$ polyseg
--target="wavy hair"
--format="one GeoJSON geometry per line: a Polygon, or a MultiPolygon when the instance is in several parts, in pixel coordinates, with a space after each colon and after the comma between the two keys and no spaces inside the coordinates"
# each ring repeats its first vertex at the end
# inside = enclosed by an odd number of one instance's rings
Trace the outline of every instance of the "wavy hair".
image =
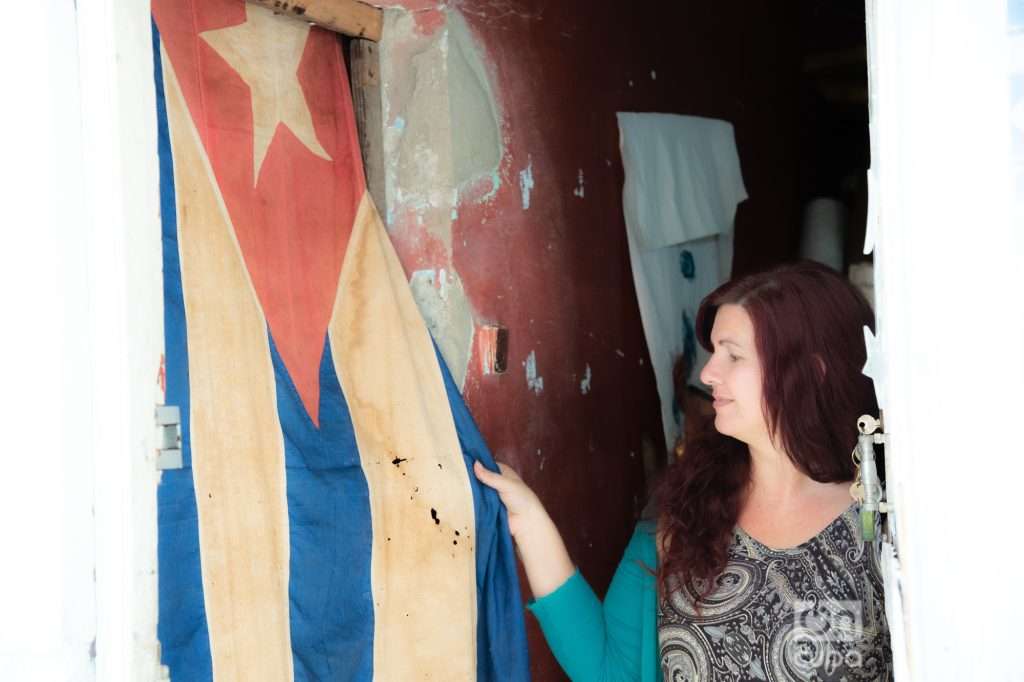
{"type": "MultiPolygon", "coordinates": [[[[866,357],[862,327],[875,328],[872,310],[858,290],[833,270],[812,262],[802,261],[729,281],[703,299],[695,324],[698,341],[709,351],[713,351],[710,335],[717,311],[725,304],[741,305],[753,322],[756,349],[762,369],[765,420],[773,441],[779,444],[799,470],[819,483],[851,481],[855,470],[850,455],[857,439],[856,419],[863,413],[878,413],[871,380],[861,373],[866,357]]],[[[702,585],[698,596],[707,597],[727,562],[728,550],[751,477],[750,453],[745,443],[715,431],[711,420],[686,444],[683,455],[668,470],[657,492],[661,559],[658,571],[659,588],[665,593],[669,576],[685,585],[702,585]]]]}

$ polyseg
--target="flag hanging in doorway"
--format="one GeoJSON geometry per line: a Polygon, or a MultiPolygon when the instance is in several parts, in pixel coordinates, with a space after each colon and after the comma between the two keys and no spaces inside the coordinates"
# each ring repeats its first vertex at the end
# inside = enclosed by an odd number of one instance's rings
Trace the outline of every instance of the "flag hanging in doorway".
{"type": "Polygon", "coordinates": [[[495,465],[418,313],[403,271],[365,186],[344,59],[337,36],[240,0],[153,0],[155,73],[158,107],[164,261],[167,403],[182,406],[184,468],[164,472],[159,488],[159,635],[163,659],[174,681],[521,680],[528,678],[523,617],[513,553],[503,509],[493,491],[481,487],[470,472],[473,460],[495,465]]]}

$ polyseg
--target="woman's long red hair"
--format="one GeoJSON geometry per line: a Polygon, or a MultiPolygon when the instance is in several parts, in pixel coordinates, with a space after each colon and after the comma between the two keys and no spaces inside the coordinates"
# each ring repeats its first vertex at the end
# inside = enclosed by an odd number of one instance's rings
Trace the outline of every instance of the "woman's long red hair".
{"type": "MultiPolygon", "coordinates": [[[[763,373],[764,411],[770,432],[799,470],[818,482],[845,482],[855,476],[851,453],[857,439],[856,418],[865,413],[878,414],[871,380],[862,374],[866,356],[862,328],[875,326],[872,310],[860,292],[835,271],[813,262],[797,262],[727,282],[704,299],[696,317],[696,336],[703,347],[712,352],[710,335],[718,308],[729,303],[742,306],[753,322],[756,347],[763,373]]],[[[670,467],[657,492],[661,559],[658,572],[659,587],[664,590],[668,576],[676,576],[685,586],[697,578],[710,591],[727,562],[728,551],[750,478],[750,455],[745,443],[716,432],[711,421],[686,443],[683,456],[670,467]]]]}

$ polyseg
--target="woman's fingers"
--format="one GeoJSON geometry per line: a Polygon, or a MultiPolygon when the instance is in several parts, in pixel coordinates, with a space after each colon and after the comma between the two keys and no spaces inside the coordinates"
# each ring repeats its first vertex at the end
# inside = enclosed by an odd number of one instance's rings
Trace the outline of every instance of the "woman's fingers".
{"type": "MultiPolygon", "coordinates": [[[[489,470],[478,461],[474,461],[474,473],[481,482],[498,491],[506,490],[508,485],[503,477],[503,473],[497,473],[489,470]]],[[[499,463],[499,468],[502,466],[499,463]]]]}
{"type": "Polygon", "coordinates": [[[474,461],[474,471],[479,479],[492,487],[498,488],[505,484],[506,487],[511,484],[522,480],[516,471],[506,464],[500,462],[496,462],[500,472],[495,472],[486,468],[480,461],[474,461]]]}
{"type": "Polygon", "coordinates": [[[508,510],[510,514],[514,515],[528,510],[535,497],[527,486],[513,469],[507,465],[498,462],[500,473],[489,470],[478,461],[474,465],[474,472],[479,480],[496,491],[508,510]]]}
{"type": "Polygon", "coordinates": [[[521,481],[522,479],[514,469],[508,465],[501,462],[496,462],[497,465],[503,477],[509,478],[516,481],[521,481]]]}
{"type": "Polygon", "coordinates": [[[515,470],[503,463],[497,463],[500,473],[489,470],[476,460],[473,466],[475,475],[481,482],[495,490],[507,510],[509,529],[512,535],[518,542],[520,538],[532,536],[538,528],[542,531],[550,522],[539,499],[521,478],[515,470]]]}

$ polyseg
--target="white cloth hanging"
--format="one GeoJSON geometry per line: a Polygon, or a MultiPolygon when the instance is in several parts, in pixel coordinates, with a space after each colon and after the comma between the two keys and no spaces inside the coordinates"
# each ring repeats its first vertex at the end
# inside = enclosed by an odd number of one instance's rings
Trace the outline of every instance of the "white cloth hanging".
{"type": "Polygon", "coordinates": [[[675,358],[687,353],[694,367],[687,382],[700,387],[699,371],[709,356],[696,342],[693,326],[700,301],[730,275],[733,249],[733,221],[737,204],[746,197],[731,125],[724,121],[667,114],[619,113],[620,143],[625,173],[624,208],[630,257],[641,316],[659,394],[667,450],[671,452],[683,423],[676,411],[672,371],[675,358]]]}
{"type": "Polygon", "coordinates": [[[720,120],[671,114],[618,112],[621,150],[625,169],[624,206],[627,217],[633,216],[633,226],[640,249],[649,250],[731,231],[737,204],[748,198],[741,174],[732,123],[720,120]]]}

